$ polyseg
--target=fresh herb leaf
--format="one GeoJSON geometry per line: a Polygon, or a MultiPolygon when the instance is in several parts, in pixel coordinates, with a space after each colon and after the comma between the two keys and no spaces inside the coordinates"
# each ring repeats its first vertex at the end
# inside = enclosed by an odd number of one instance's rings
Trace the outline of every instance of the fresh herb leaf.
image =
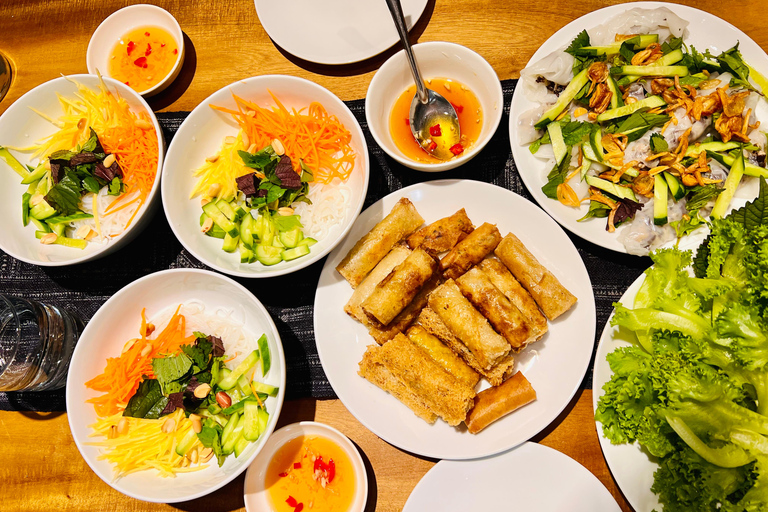
{"type": "Polygon", "coordinates": [[[663,43],[661,47],[662,52],[665,54],[669,53],[682,47],[683,45],[683,39],[680,37],[674,37],[667,41],[663,43]]]}
{"type": "Polygon", "coordinates": [[[122,181],[119,177],[115,176],[109,184],[109,188],[108,193],[110,195],[117,196],[121,194],[124,190],[124,185],[122,181]]]}
{"type": "Polygon", "coordinates": [[[152,359],[152,366],[154,374],[161,386],[164,394],[168,395],[185,389],[186,384],[179,381],[191,373],[193,362],[184,352],[176,356],[158,358],[152,359]]]}
{"type": "Polygon", "coordinates": [[[631,43],[631,40],[627,40],[622,43],[619,50],[619,54],[627,63],[631,63],[632,59],[635,55],[635,53],[632,49],[635,43],[631,43]]]}
{"type": "Polygon", "coordinates": [[[653,153],[660,153],[668,151],[669,147],[667,142],[663,136],[658,133],[653,133],[650,138],[650,148],[653,153]]]}
{"type": "Polygon", "coordinates": [[[91,127],[90,133],[90,137],[83,146],[81,151],[88,152],[95,152],[98,146],[99,142],[98,138],[94,130],[91,127]]]}
{"type": "Polygon", "coordinates": [[[691,215],[695,215],[699,210],[707,205],[710,201],[714,199],[724,190],[715,184],[710,184],[705,186],[698,186],[694,188],[686,204],[686,209],[691,215]]]}
{"type": "MultiPolygon", "coordinates": [[[[618,206],[614,215],[614,226],[618,226],[627,219],[633,219],[636,212],[642,209],[643,205],[635,201],[625,198],[617,198],[618,206]]],[[[609,229],[607,225],[605,229],[609,229]]]]}
{"type": "Polygon", "coordinates": [[[755,90],[749,81],[749,68],[744,61],[738,47],[738,42],[734,47],[721,53],[716,58],[717,62],[726,70],[731,72],[735,77],[730,81],[731,86],[737,85],[751,90],[755,90]]]}
{"type": "Polygon", "coordinates": [[[301,182],[306,183],[313,181],[314,178],[313,173],[309,167],[300,159],[300,167],[302,170],[301,177],[301,182]]]}
{"type": "Polygon", "coordinates": [[[295,228],[301,228],[303,227],[300,221],[300,217],[297,215],[284,216],[277,214],[272,217],[276,230],[280,232],[289,231],[295,228]]]}
{"type": "Polygon", "coordinates": [[[269,166],[273,168],[277,161],[281,158],[276,154],[270,144],[269,146],[253,154],[243,151],[238,151],[238,154],[246,167],[253,168],[264,172],[269,166]]]}
{"type": "Polygon", "coordinates": [[[765,178],[760,178],[760,184],[758,197],[754,200],[747,203],[742,207],[732,211],[727,217],[739,224],[743,224],[747,231],[753,230],[761,226],[768,225],[768,183],[765,178]]]}
{"type": "MultiPolygon", "coordinates": [[[[570,159],[567,155],[559,165],[555,165],[548,175],[548,181],[542,188],[542,190],[546,196],[553,199],[557,199],[557,187],[565,181],[570,165],[570,159]]],[[[571,150],[571,146],[567,148],[567,153],[570,154],[571,150]]]]}
{"type": "Polygon", "coordinates": [[[573,121],[561,125],[561,127],[564,141],[566,145],[573,146],[581,143],[584,139],[590,135],[593,130],[597,128],[596,124],[586,122],[573,121]]]}
{"type": "Polygon", "coordinates": [[[159,382],[155,379],[148,379],[144,375],[144,380],[140,383],[138,388],[129,401],[124,411],[123,416],[140,418],[149,418],[150,410],[154,416],[156,410],[156,416],[149,419],[157,419],[167,403],[168,398],[164,396],[159,382]]]}
{"type": "Polygon", "coordinates": [[[685,217],[677,221],[673,221],[668,224],[675,230],[678,240],[694,231],[706,223],[698,214],[685,217]]]}
{"type": "Polygon", "coordinates": [[[681,86],[689,85],[695,88],[699,87],[701,83],[709,79],[707,76],[702,73],[698,73],[694,74],[690,74],[684,77],[678,79],[681,86]]]}
{"type": "Polygon", "coordinates": [[[92,176],[86,176],[82,181],[82,187],[87,191],[96,194],[98,193],[101,187],[97,179],[92,176]]]}
{"type": "Polygon", "coordinates": [[[570,54],[574,57],[573,72],[574,75],[578,74],[579,72],[588,67],[597,60],[595,57],[586,55],[579,55],[577,50],[590,45],[590,39],[586,30],[582,30],[574,39],[565,51],[565,52],[570,54]]]}
{"type": "Polygon", "coordinates": [[[643,136],[647,131],[654,127],[663,125],[669,120],[669,116],[662,114],[652,114],[642,111],[638,111],[621,121],[614,123],[608,125],[605,130],[608,133],[619,133],[627,135],[629,142],[636,140],[643,136]]]}
{"type": "Polygon", "coordinates": [[[608,216],[611,210],[608,206],[601,202],[592,200],[588,211],[582,218],[578,219],[578,222],[581,222],[591,218],[604,218],[608,216]]]}
{"type": "Polygon", "coordinates": [[[80,182],[73,173],[69,172],[59,182],[52,187],[50,191],[46,194],[45,199],[50,205],[63,215],[71,215],[79,211],[79,205],[81,197],[80,190],[80,182]]]}
{"type": "Polygon", "coordinates": [[[223,452],[221,437],[223,432],[222,428],[215,420],[208,418],[205,422],[200,433],[197,434],[198,438],[203,446],[208,448],[212,448],[217,458],[217,460],[220,467],[222,465],[226,457],[223,452]]]}
{"type": "Polygon", "coordinates": [[[583,47],[590,46],[590,38],[588,33],[586,30],[582,30],[572,41],[569,46],[565,50],[565,52],[571,55],[576,56],[577,51],[583,47]]]}

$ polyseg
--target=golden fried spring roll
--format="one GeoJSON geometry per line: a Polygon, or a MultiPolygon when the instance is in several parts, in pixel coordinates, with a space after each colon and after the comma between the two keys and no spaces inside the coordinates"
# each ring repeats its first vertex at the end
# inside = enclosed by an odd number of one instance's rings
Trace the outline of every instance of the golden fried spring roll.
{"type": "Polygon", "coordinates": [[[486,389],[476,395],[474,405],[466,420],[469,433],[476,434],[493,422],[521,407],[536,400],[536,392],[521,372],[517,372],[510,378],[499,386],[486,389]]]}
{"type": "Polygon", "coordinates": [[[530,326],[526,318],[515,305],[511,303],[505,295],[495,287],[485,274],[478,268],[474,267],[457,279],[456,283],[463,294],[482,315],[489,321],[496,331],[502,335],[517,352],[534,339],[530,326]]]}
{"type": "Polygon", "coordinates": [[[474,388],[480,379],[480,375],[469,367],[465,362],[435,336],[431,334],[423,327],[419,325],[414,325],[409,328],[407,332],[408,338],[415,344],[421,348],[438,364],[445,370],[469,386],[474,388]]]}
{"type": "Polygon", "coordinates": [[[359,240],[335,269],[355,288],[359,285],[364,278],[384,257],[396,244],[412,233],[425,221],[408,198],[401,198],[389,214],[368,233],[359,240]]]}
{"type": "Polygon", "coordinates": [[[461,275],[474,265],[478,263],[488,254],[495,249],[502,238],[496,226],[488,223],[484,223],[473,231],[453,248],[440,262],[440,268],[443,274],[446,279],[455,279],[461,275]]]}
{"type": "Polygon", "coordinates": [[[372,323],[369,329],[369,333],[375,340],[378,344],[383,344],[395,337],[398,333],[405,332],[408,327],[414,322],[419,315],[421,311],[427,304],[427,296],[440,284],[440,276],[436,274],[422,288],[408,305],[386,326],[379,326],[372,323]]]}
{"type": "Polygon", "coordinates": [[[487,275],[490,280],[527,318],[532,329],[532,333],[535,340],[539,339],[547,332],[548,328],[546,317],[541,312],[537,304],[528,292],[515,278],[501,261],[494,257],[490,257],[483,260],[478,267],[487,275]]]}
{"type": "Polygon", "coordinates": [[[386,255],[355,289],[350,299],[344,308],[345,312],[362,323],[367,326],[373,325],[363,310],[361,304],[372,293],[375,288],[395,267],[403,262],[411,252],[408,248],[403,245],[397,245],[386,255]]]}
{"type": "Polygon", "coordinates": [[[427,226],[422,228],[408,237],[407,241],[410,248],[413,249],[420,247],[433,254],[438,254],[450,250],[465,236],[469,234],[473,231],[474,227],[471,221],[466,214],[463,208],[450,216],[439,220],[427,226]]]}
{"type": "Polygon", "coordinates": [[[489,370],[502,358],[510,352],[510,345],[502,336],[495,332],[486,319],[472,305],[462,294],[455,281],[449,279],[430,294],[428,301],[429,306],[440,318],[448,328],[473,354],[482,369],[489,370]]]}
{"type": "Polygon", "coordinates": [[[566,289],[549,270],[542,266],[534,256],[514,234],[509,233],[498,245],[495,251],[496,255],[528,291],[532,296],[546,316],[551,320],[555,319],[573,306],[578,299],[566,289]]]}
{"type": "Polygon", "coordinates": [[[362,303],[362,308],[371,319],[378,321],[383,327],[388,324],[411,302],[424,285],[437,272],[438,262],[423,249],[415,249],[402,263],[396,267],[378,284],[372,292],[362,303]]]}
{"type": "Polygon", "coordinates": [[[443,342],[465,361],[470,367],[487,379],[492,386],[498,386],[512,374],[514,366],[514,358],[511,353],[497,361],[496,365],[489,370],[482,368],[473,354],[466,346],[463,342],[453,335],[437,314],[430,307],[425,307],[421,311],[417,319],[418,324],[422,326],[431,334],[435,336],[443,342]]]}
{"type": "Polygon", "coordinates": [[[466,419],[467,412],[474,404],[475,390],[444,370],[428,356],[426,352],[417,346],[407,337],[401,333],[390,341],[381,346],[370,345],[366,351],[373,354],[366,360],[365,355],[360,367],[360,374],[366,378],[367,368],[371,363],[383,366],[414,396],[418,398],[428,409],[451,425],[457,425],[466,419]]]}

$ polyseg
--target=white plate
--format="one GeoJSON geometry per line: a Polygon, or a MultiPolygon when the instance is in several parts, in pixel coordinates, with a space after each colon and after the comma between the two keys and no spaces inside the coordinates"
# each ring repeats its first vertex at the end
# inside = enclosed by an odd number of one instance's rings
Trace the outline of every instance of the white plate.
{"type": "Polygon", "coordinates": [[[356,485],[354,491],[355,495],[349,508],[346,512],[363,512],[367,501],[368,489],[367,471],[361,456],[354,444],[346,436],[336,429],[325,424],[307,421],[286,426],[275,432],[269,439],[264,448],[246,473],[244,485],[244,499],[247,512],[261,512],[269,510],[271,503],[266,487],[266,481],[268,468],[271,461],[280,448],[290,441],[300,436],[316,436],[329,439],[342,449],[348,456],[355,474],[356,485]]]}
{"type": "MultiPolygon", "coordinates": [[[[654,481],[653,475],[658,466],[641,447],[638,443],[614,445],[603,435],[602,424],[597,423],[597,431],[600,444],[607,463],[617,484],[628,501],[636,512],[649,512],[660,507],[657,497],[650,489],[654,481]]],[[[612,313],[602,333],[595,358],[593,378],[593,410],[597,410],[598,401],[603,394],[603,385],[610,380],[612,373],[606,357],[617,348],[633,345],[630,341],[634,335],[628,331],[611,326],[612,313]]],[[[620,299],[621,303],[629,307],[633,304],[636,295],[645,277],[644,273],[637,278],[620,299]]]]}
{"type": "MultiPolygon", "coordinates": [[[[128,243],[149,224],[159,204],[160,177],[164,158],[165,144],[160,126],[153,111],[142,97],[123,83],[104,77],[104,82],[110,92],[119,94],[135,113],[146,113],[155,129],[159,152],[156,178],[144,204],[140,207],[133,223],[120,235],[106,242],[89,243],[83,250],[53,244],[45,245],[35,238],[35,225],[31,222],[25,227],[22,223],[21,197],[29,186],[20,184],[21,178],[4,163],[0,161],[0,217],[5,222],[0,232],[0,249],[19,260],[41,266],[66,266],[93,260],[111,254],[128,243]]],[[[32,111],[31,107],[55,120],[63,114],[57,94],[72,99],[78,91],[74,81],[95,91],[99,88],[99,78],[92,75],[80,74],[57,78],[37,86],[14,102],[0,117],[0,146],[25,147],[58,131],[54,125],[32,111]]],[[[23,165],[39,163],[30,161],[31,152],[11,151],[23,165]]]]}
{"type": "Polygon", "coordinates": [[[597,478],[580,464],[567,456],[553,449],[536,443],[528,442],[513,450],[496,456],[470,461],[440,461],[424,476],[414,489],[405,505],[403,512],[421,512],[429,510],[438,510],[443,512],[490,511],[494,510],[536,512],[617,512],[621,510],[609,492],[597,478]]]}
{"type": "MultiPolygon", "coordinates": [[[[566,47],[580,31],[603,24],[607,19],[632,8],[652,9],[664,6],[688,22],[689,35],[684,41],[702,52],[709,48],[715,55],[739,43],[739,49],[747,62],[764,75],[768,72],[768,55],[746,34],[727,22],[709,13],[688,6],[659,2],[635,2],[603,8],[581,17],[565,26],[548,39],[534,54],[526,66],[539,60],[557,50],[566,47]]],[[[546,183],[546,176],[551,169],[545,167],[545,162],[531,154],[527,145],[519,145],[516,128],[520,115],[538,105],[526,100],[521,87],[516,87],[511,104],[509,120],[510,142],[515,163],[521,177],[536,201],[561,225],[578,236],[605,248],[624,253],[626,249],[618,240],[618,233],[627,226],[620,226],[614,234],[605,230],[605,219],[593,219],[583,222],[576,222],[588,211],[589,203],[584,203],[580,209],[576,210],[544,195],[540,188],[546,183]]],[[[757,196],[757,181],[751,180],[749,186],[740,188],[733,203],[734,208],[757,196]]],[[[768,108],[765,102],[761,102],[761,118],[768,108]]]]}
{"type": "MultiPolygon", "coordinates": [[[[354,63],[374,56],[388,49],[399,41],[398,33],[385,2],[381,0],[254,0],[258,18],[271,39],[280,47],[299,58],[315,63],[334,65],[354,63]]],[[[409,30],[414,26],[427,6],[427,0],[401,0],[402,9],[409,30]]]]}
{"type": "Polygon", "coordinates": [[[327,89],[305,79],[283,75],[265,75],[238,81],[219,90],[200,103],[183,122],[174,137],[168,150],[161,189],[163,206],[169,223],[177,238],[188,251],[205,264],[227,274],[243,277],[270,277],[290,273],[310,265],[327,254],[343,239],[362,208],[368,187],[369,173],[369,156],[364,135],[354,116],[347,106],[327,89]],[[241,264],[238,251],[227,253],[222,250],[222,240],[207,236],[200,232],[199,220],[201,213],[200,196],[190,199],[189,195],[197,181],[193,174],[205,161],[206,157],[218,152],[225,137],[238,135],[239,127],[229,114],[213,110],[211,104],[237,110],[232,94],[266,107],[275,105],[269,91],[275,94],[287,109],[308,107],[311,102],[318,101],[349,130],[352,136],[351,146],[355,152],[355,167],[345,185],[351,190],[345,219],[329,230],[328,235],[312,247],[309,255],[290,261],[284,261],[272,266],[265,266],[259,263],[241,264]]]}
{"type": "Polygon", "coordinates": [[[242,473],[260,452],[276,425],[285,394],[285,359],[279,334],[267,310],[246,288],[227,277],[207,270],[187,269],[174,269],[151,274],[131,283],[112,296],[96,313],[88,323],[75,347],[67,379],[66,396],[69,425],[79,451],[92,470],[106,483],[126,495],[149,502],[170,503],[195,499],[222,487],[242,473]],[[191,300],[198,301],[208,308],[232,311],[232,319],[243,323],[245,331],[252,336],[254,342],[264,332],[267,336],[273,364],[264,382],[280,388],[277,397],[268,399],[266,405],[270,415],[266,431],[257,442],[251,443],[239,458],[228,457],[221,469],[213,458],[208,468],[195,472],[177,475],[174,479],[163,478],[153,471],[143,471],[115,480],[112,465],[107,461],[98,459],[102,448],[85,444],[97,439],[88,436],[93,432],[88,426],[98,420],[93,405],[84,401],[101,393],[85,387],[84,383],[103,372],[107,358],[120,354],[125,342],[137,335],[142,308],[146,308],[146,315],[149,320],[157,313],[191,300]]]}
{"type": "Polygon", "coordinates": [[[386,441],[404,450],[424,456],[443,459],[468,459],[492,455],[519,445],[538,433],[556,418],[569,402],[579,387],[588,366],[594,344],[595,324],[595,304],[590,280],[579,253],[563,230],[548,216],[532,203],[508,190],[486,183],[467,180],[443,180],[413,185],[388,195],[361,214],[347,238],[328,258],[321,274],[315,299],[314,328],[318,351],[323,368],[334,390],[347,408],[362,424],[386,441]],[[475,224],[496,223],[503,236],[513,231],[537,258],[579,299],[575,307],[549,325],[549,331],[544,338],[516,357],[516,369],[523,372],[536,391],[538,399],[475,435],[467,433],[465,428],[454,428],[439,420],[431,426],[395,398],[358,375],[358,365],[368,345],[375,343],[361,324],[346,315],[343,308],[352,293],[352,288],[335,270],[336,266],[357,241],[388,213],[401,197],[408,197],[428,223],[450,215],[462,207],[475,224]]]}

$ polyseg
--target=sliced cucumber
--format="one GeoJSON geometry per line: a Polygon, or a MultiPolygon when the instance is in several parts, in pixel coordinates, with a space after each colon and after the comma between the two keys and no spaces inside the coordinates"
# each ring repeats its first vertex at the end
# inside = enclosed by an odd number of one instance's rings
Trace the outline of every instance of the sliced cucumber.
{"type": "Polygon", "coordinates": [[[30,184],[42,178],[48,171],[43,164],[40,164],[34,171],[30,172],[28,176],[21,181],[22,184],[30,184]]]}
{"type": "Polygon", "coordinates": [[[235,444],[234,449],[234,454],[236,458],[240,456],[245,449],[252,443],[243,437],[245,436],[241,436],[235,444]]]}
{"type": "Polygon", "coordinates": [[[269,418],[269,414],[265,408],[260,407],[257,412],[259,424],[259,428],[262,433],[266,431],[269,418]]]}
{"type": "Polygon", "coordinates": [[[280,232],[278,237],[285,247],[294,248],[304,237],[301,228],[296,227],[288,231],[280,232]]]}
{"type": "Polygon", "coordinates": [[[683,77],[688,75],[690,70],[685,66],[658,66],[654,65],[638,66],[629,65],[627,66],[616,66],[611,68],[610,73],[612,75],[633,75],[642,77],[646,76],[659,77],[672,77],[676,76],[683,77]]]}
{"type": "Polygon", "coordinates": [[[30,209],[29,215],[34,218],[39,220],[43,220],[53,216],[57,214],[57,211],[48,203],[44,200],[42,200],[30,209]]]}
{"type": "Polygon", "coordinates": [[[245,244],[242,239],[238,245],[240,256],[240,263],[251,263],[255,257],[255,253],[249,248],[245,244]]]}
{"type": "Polygon", "coordinates": [[[233,388],[237,383],[239,378],[254,367],[260,359],[259,350],[254,350],[232,371],[221,379],[218,384],[221,389],[227,391],[233,388]]]}
{"type": "Polygon", "coordinates": [[[89,219],[93,218],[93,215],[86,213],[82,212],[78,212],[71,215],[65,216],[56,216],[48,218],[45,220],[47,224],[51,225],[60,224],[67,224],[75,221],[89,219]]]}
{"type": "Polygon", "coordinates": [[[227,435],[225,438],[226,428],[225,426],[225,432],[222,433],[222,452],[226,455],[233,453],[235,445],[242,436],[243,428],[243,424],[242,417],[238,414],[238,422],[230,432],[228,437],[227,435]]]}
{"type": "Polygon", "coordinates": [[[661,173],[654,175],[654,225],[666,225],[668,221],[668,187],[666,181],[661,173]]]}
{"type": "Polygon", "coordinates": [[[180,456],[184,457],[194,444],[197,439],[197,435],[191,427],[182,436],[178,443],[176,447],[176,453],[180,456]]]}
{"type": "Polygon", "coordinates": [[[562,128],[559,122],[553,122],[547,125],[547,131],[549,135],[556,162],[558,166],[564,159],[568,153],[568,149],[564,141],[562,133],[562,128]]]}
{"type": "Polygon", "coordinates": [[[232,237],[239,236],[239,230],[236,224],[235,224],[218,208],[217,204],[213,202],[209,202],[203,206],[203,210],[214,222],[216,224],[232,237]]]}
{"type": "Polygon", "coordinates": [[[271,353],[269,349],[268,340],[266,334],[262,334],[259,338],[257,342],[258,347],[261,355],[261,364],[262,376],[266,376],[271,368],[271,353]]]}
{"type": "Polygon", "coordinates": [[[247,401],[244,406],[243,418],[244,428],[243,437],[249,441],[257,441],[261,433],[258,415],[259,406],[257,402],[247,401]]]}
{"type": "Polygon", "coordinates": [[[0,146],[0,159],[4,160],[11,168],[14,171],[22,177],[22,179],[26,179],[31,173],[4,147],[0,146]]]}
{"type": "Polygon", "coordinates": [[[255,381],[251,384],[254,390],[255,389],[257,393],[264,393],[268,395],[273,397],[277,395],[279,388],[268,384],[255,381]]]}
{"type": "Polygon", "coordinates": [[[50,233],[51,231],[50,227],[44,222],[37,219],[33,217],[30,217],[30,219],[37,229],[37,230],[41,231],[45,233],[50,233]]]}
{"type": "Polygon", "coordinates": [[[627,43],[631,44],[634,50],[644,49],[649,45],[658,41],[658,34],[643,34],[641,35],[635,36],[630,39],[603,46],[586,46],[579,49],[574,52],[578,55],[589,56],[612,55],[618,54],[623,43],[627,43]]]}
{"type": "Polygon", "coordinates": [[[724,185],[724,190],[718,196],[710,216],[715,219],[719,219],[724,217],[745,171],[745,164],[742,150],[740,151],[738,157],[734,159],[724,185]]]}
{"type": "Polygon", "coordinates": [[[224,239],[222,246],[222,250],[229,253],[233,252],[237,249],[239,241],[239,236],[232,236],[228,233],[226,233],[224,239]]]}
{"type": "MultiPolygon", "coordinates": [[[[651,65],[656,66],[670,66],[680,61],[684,57],[682,50],[677,49],[661,57],[651,65]]],[[[617,82],[618,85],[625,86],[640,79],[643,77],[637,75],[631,76],[627,75],[620,78],[617,82]]]]}
{"type": "Polygon", "coordinates": [[[255,250],[255,254],[258,261],[264,265],[271,266],[283,261],[281,255],[283,249],[269,245],[265,243],[256,244],[255,250]]]}
{"type": "Polygon", "coordinates": [[[233,222],[237,222],[240,218],[235,210],[230,203],[222,199],[216,201],[216,205],[219,209],[227,218],[233,222]]]}
{"type": "Polygon", "coordinates": [[[615,81],[613,77],[609,76],[605,82],[612,94],[610,108],[615,109],[624,106],[624,103],[621,91],[618,85],[615,81]]]}
{"type": "MultiPolygon", "coordinates": [[[[72,248],[83,249],[87,248],[87,242],[82,239],[74,239],[59,235],[53,243],[53,244],[60,245],[72,248]]],[[[41,230],[37,230],[35,233],[36,238],[39,239],[43,236],[49,233],[50,231],[41,230]]]]}
{"type": "Polygon", "coordinates": [[[597,121],[601,122],[613,119],[630,115],[635,112],[645,108],[650,109],[666,105],[666,102],[659,96],[650,96],[634,103],[617,108],[608,110],[598,115],[597,121]]]}
{"type": "MultiPolygon", "coordinates": [[[[750,176],[768,178],[768,169],[754,165],[748,162],[745,162],[744,167],[744,174],[750,176]]],[[[707,151],[708,156],[716,160],[722,164],[731,167],[734,163],[736,159],[730,155],[726,154],[721,154],[709,151],[707,151]]]]}
{"type": "Polygon", "coordinates": [[[662,172],[663,175],[671,193],[675,201],[677,201],[683,197],[687,194],[685,189],[677,178],[671,174],[667,172],[662,172]]]}
{"type": "Polygon", "coordinates": [[[302,245],[293,248],[282,250],[281,256],[284,261],[290,261],[306,255],[310,253],[310,248],[306,245],[302,245]]]}
{"type": "Polygon", "coordinates": [[[298,241],[297,247],[301,246],[305,246],[310,247],[316,244],[317,240],[311,237],[304,237],[299,243],[298,241]]]}
{"type": "Polygon", "coordinates": [[[590,136],[589,141],[591,147],[594,153],[592,159],[599,162],[603,162],[604,150],[602,144],[602,129],[597,125],[595,125],[597,129],[594,130],[590,136]]]}
{"type": "Polygon", "coordinates": [[[586,176],[585,180],[587,184],[619,198],[629,199],[633,201],[637,201],[636,197],[632,189],[612,182],[610,181],[593,176],[586,176]]]}
{"type": "Polygon", "coordinates": [[[22,218],[23,226],[27,226],[29,223],[29,212],[30,210],[29,205],[29,201],[31,197],[31,193],[25,192],[22,196],[22,218]]]}
{"type": "Polygon", "coordinates": [[[245,244],[250,248],[254,242],[253,238],[254,234],[254,227],[255,221],[250,214],[246,214],[242,219],[240,227],[240,235],[241,241],[245,244]]]}
{"type": "Polygon", "coordinates": [[[221,438],[222,444],[229,442],[240,420],[240,413],[234,412],[230,417],[227,423],[224,427],[221,438]]]}
{"type": "Polygon", "coordinates": [[[245,396],[252,395],[253,392],[250,386],[250,381],[246,375],[241,375],[237,382],[237,386],[242,395],[245,396]]]}
{"type": "Polygon", "coordinates": [[[51,224],[46,221],[46,225],[47,223],[51,229],[52,232],[55,233],[60,236],[64,236],[65,234],[65,229],[67,227],[63,224],[51,224]]]}
{"type": "Polygon", "coordinates": [[[587,174],[593,162],[590,159],[583,156],[582,161],[582,165],[580,171],[580,179],[583,181],[587,176],[587,174]]]}
{"type": "Polygon", "coordinates": [[[589,80],[587,74],[589,69],[584,69],[574,77],[565,89],[561,93],[556,103],[547,111],[544,114],[534,126],[537,129],[543,129],[550,123],[555,120],[575,97],[589,80]]]}
{"type": "MultiPolygon", "coordinates": [[[[598,160],[598,158],[593,149],[591,143],[585,141],[582,145],[583,156],[588,159],[594,162],[598,160]]],[[[630,168],[624,172],[623,176],[631,177],[633,178],[638,176],[639,172],[635,168],[630,168]]],[[[620,165],[616,165],[607,161],[602,161],[601,164],[606,166],[610,168],[618,170],[623,167],[620,165]]]]}
{"type": "Polygon", "coordinates": [[[711,141],[709,142],[695,144],[688,147],[685,156],[690,157],[698,156],[702,151],[715,152],[722,152],[729,151],[738,147],[739,147],[739,143],[735,142],[730,142],[726,143],[719,141],[711,141]]]}

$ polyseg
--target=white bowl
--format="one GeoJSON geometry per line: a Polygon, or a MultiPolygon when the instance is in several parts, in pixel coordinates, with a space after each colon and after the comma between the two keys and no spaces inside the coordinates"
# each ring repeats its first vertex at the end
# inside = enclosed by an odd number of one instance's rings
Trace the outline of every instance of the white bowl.
{"type": "Polygon", "coordinates": [[[328,254],[344,237],[361,211],[368,187],[369,173],[369,160],[367,147],[363,133],[353,114],[343,102],[328,90],[308,80],[284,75],[266,75],[239,81],[221,89],[201,102],[180,126],[169,147],[162,187],[162,201],[169,224],[182,245],[199,260],[211,267],[228,274],[243,277],[268,277],[287,274],[308,266],[328,254]],[[238,135],[239,127],[230,115],[211,109],[210,104],[236,109],[233,94],[264,106],[274,106],[270,91],[275,94],[286,108],[304,108],[314,101],[322,103],[330,114],[335,115],[352,134],[351,146],[356,154],[355,167],[346,183],[351,193],[346,218],[331,230],[326,237],[313,246],[309,255],[290,261],[284,261],[272,266],[265,266],[259,263],[241,264],[238,252],[228,254],[222,250],[222,240],[204,235],[200,230],[199,220],[201,213],[200,196],[190,200],[189,196],[197,180],[192,173],[204,163],[206,158],[218,151],[225,137],[238,135]]]}
{"type": "MultiPolygon", "coordinates": [[[[368,489],[367,472],[361,456],[354,444],[343,434],[333,427],[317,422],[306,421],[285,426],[273,434],[262,451],[246,473],[244,488],[244,499],[247,512],[263,512],[271,509],[271,504],[265,484],[267,471],[270,462],[280,448],[290,441],[300,436],[314,436],[323,437],[330,440],[342,448],[349,458],[353,467],[357,484],[355,488],[355,495],[349,509],[342,512],[363,512],[367,501],[368,489]]],[[[307,511],[312,510],[305,507],[307,511]]]]}
{"type": "Polygon", "coordinates": [[[178,52],[176,60],[172,69],[158,84],[140,93],[142,96],[149,97],[159,93],[169,86],[178,75],[181,69],[185,52],[183,33],[177,21],[169,12],[155,5],[143,4],[138,4],[119,9],[106,18],[96,29],[91,38],[87,49],[86,58],[87,69],[90,74],[100,74],[104,76],[108,76],[110,53],[121,37],[131,31],[141,27],[159,27],[167,31],[174,39],[178,47],[178,52]]]}
{"type": "Polygon", "coordinates": [[[190,500],[203,496],[227,484],[243,472],[256,457],[275,428],[284,399],[286,379],[285,372],[285,359],[279,334],[269,314],[262,304],[243,286],[224,276],[207,270],[187,269],[174,269],[151,274],[131,283],[111,297],[96,313],[86,326],[75,348],[70,366],[66,389],[66,400],[69,424],[75,442],[82,456],[94,472],[106,483],[126,495],[149,502],[168,503],[190,500]],[[230,455],[220,469],[213,458],[208,468],[195,472],[180,474],[170,479],[161,477],[155,471],[142,471],[115,480],[113,468],[107,460],[97,460],[102,449],[85,444],[100,438],[89,437],[91,430],[87,427],[98,419],[93,406],[85,400],[102,394],[85,387],[84,383],[103,372],[108,357],[119,355],[126,341],[137,336],[141,311],[145,307],[148,320],[158,312],[193,299],[209,308],[220,308],[231,312],[234,319],[244,324],[244,329],[255,338],[266,332],[272,357],[272,365],[265,382],[279,387],[278,395],[266,401],[269,418],[266,432],[237,458],[230,455]]]}
{"type": "MultiPolygon", "coordinates": [[[[0,163],[0,215],[4,220],[4,225],[0,232],[0,249],[21,261],[42,266],[62,266],[85,262],[110,254],[129,242],[149,223],[157,206],[160,177],[164,156],[164,140],[160,126],[153,111],[142,97],[123,83],[104,77],[104,82],[112,93],[119,93],[135,113],[143,112],[148,115],[155,129],[158,145],[158,169],[155,181],[145,203],[141,207],[132,224],[122,234],[106,243],[91,243],[83,250],[56,245],[43,245],[34,237],[35,227],[31,222],[25,227],[22,223],[21,197],[29,185],[22,185],[18,175],[6,168],[5,163],[0,163]]],[[[12,104],[0,118],[0,146],[25,147],[56,132],[57,128],[30,109],[33,108],[54,119],[62,114],[61,105],[56,95],[72,98],[78,90],[73,81],[97,91],[100,79],[93,75],[81,74],[57,78],[32,89],[12,104]]],[[[29,157],[31,153],[11,151],[23,165],[31,164],[29,157]]]]}
{"type": "Polygon", "coordinates": [[[483,126],[478,139],[471,148],[452,160],[434,164],[417,162],[407,157],[396,145],[390,134],[389,120],[392,109],[399,96],[414,83],[404,50],[399,52],[386,61],[373,77],[366,94],[365,110],[368,126],[375,140],[386,153],[401,164],[416,170],[428,172],[438,172],[453,169],[467,162],[480,152],[494,134],[499,124],[503,110],[503,93],[497,74],[489,63],[477,53],[463,46],[447,42],[428,42],[414,45],[413,50],[424,79],[437,78],[450,78],[467,86],[479,100],[483,113],[483,126]]]}

